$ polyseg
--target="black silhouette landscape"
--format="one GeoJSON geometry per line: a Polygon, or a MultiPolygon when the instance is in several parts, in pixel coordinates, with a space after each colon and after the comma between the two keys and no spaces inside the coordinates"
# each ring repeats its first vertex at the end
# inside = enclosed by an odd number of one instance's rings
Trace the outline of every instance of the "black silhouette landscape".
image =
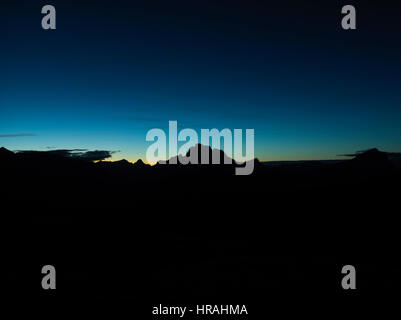
{"type": "Polygon", "coordinates": [[[169,305],[191,308],[203,304],[246,305],[250,316],[204,316],[187,313],[183,320],[246,319],[266,320],[312,318],[323,320],[337,312],[336,319],[361,319],[383,300],[379,319],[386,320],[389,298],[395,300],[398,315],[401,283],[400,243],[401,147],[401,1],[306,1],[238,0],[67,1],[1,0],[0,105],[1,262],[4,269],[0,284],[15,318],[39,318],[136,319],[180,319],[152,314],[152,306],[169,305]],[[42,267],[49,265],[56,269],[56,290],[42,286],[42,267]],[[350,265],[356,269],[356,289],[344,289],[342,267],[350,265]],[[208,161],[218,158],[221,164],[181,164],[189,159],[202,163],[201,151],[209,151],[208,161]],[[253,163],[254,169],[250,175],[235,174],[242,169],[253,163]],[[154,165],[148,154],[162,155],[170,154],[154,165]],[[19,310],[28,313],[28,317],[15,315],[19,310]],[[195,144],[187,153],[176,153],[195,144]],[[236,162],[246,157],[247,163],[236,162]]]}
{"type": "MultiPolygon", "coordinates": [[[[245,297],[249,299],[261,291],[285,292],[301,290],[312,295],[317,288],[331,294],[336,291],[339,266],[352,258],[353,263],[362,265],[367,277],[379,277],[378,264],[392,265],[389,271],[393,278],[392,286],[397,282],[394,251],[400,235],[392,229],[399,209],[400,155],[372,149],[350,155],[348,160],[276,162],[255,162],[255,170],[251,176],[234,176],[235,161],[232,165],[148,165],[139,160],[135,164],[125,160],[93,162],[90,156],[71,156],[70,152],[13,152],[1,147],[0,152],[3,192],[3,216],[10,220],[10,229],[15,249],[11,253],[16,261],[23,261],[23,266],[30,265],[34,271],[45,257],[61,267],[63,294],[92,295],[100,297],[131,296],[135,290],[151,291],[154,297],[245,297]],[[309,267],[317,263],[321,268],[311,275],[309,267]],[[77,291],[73,288],[83,282],[85,290],[77,291]],[[118,272],[118,277],[110,276],[109,272],[118,272]]],[[[375,290],[388,288],[388,282],[378,280],[371,285],[375,290]]],[[[30,273],[20,281],[28,281],[30,273]]]]}

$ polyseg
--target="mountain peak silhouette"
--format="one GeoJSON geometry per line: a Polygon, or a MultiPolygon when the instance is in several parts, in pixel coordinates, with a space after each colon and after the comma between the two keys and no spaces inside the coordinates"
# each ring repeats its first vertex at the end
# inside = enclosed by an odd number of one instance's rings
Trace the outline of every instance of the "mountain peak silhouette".
{"type": "Polygon", "coordinates": [[[133,164],[127,160],[125,159],[120,159],[122,160],[114,161],[109,161],[105,163],[107,163],[111,166],[115,168],[130,168],[133,164]]]}
{"type": "Polygon", "coordinates": [[[116,164],[127,165],[131,164],[131,162],[129,162],[129,161],[125,159],[120,159],[122,160],[115,161],[116,164]]]}
{"type": "Polygon", "coordinates": [[[139,159],[133,164],[136,166],[146,166],[146,164],[141,160],[143,159],[139,159]]]}
{"type": "Polygon", "coordinates": [[[0,158],[10,158],[15,156],[15,153],[3,147],[1,147],[0,150],[0,158]]]}
{"type": "Polygon", "coordinates": [[[217,149],[213,149],[209,146],[203,145],[199,143],[189,149],[185,155],[180,154],[169,159],[166,163],[174,163],[172,162],[180,163],[184,163],[188,158],[191,160],[196,160],[196,164],[202,164],[202,154],[203,156],[207,155],[207,158],[203,159],[207,161],[207,164],[235,164],[234,160],[229,157],[225,154],[223,150],[217,149]],[[213,162],[214,158],[215,159],[220,162],[217,163],[213,162]]]}
{"type": "Polygon", "coordinates": [[[354,157],[355,158],[351,159],[351,163],[356,164],[361,167],[379,168],[383,167],[383,168],[392,166],[391,165],[391,161],[390,161],[386,152],[379,151],[377,148],[370,148],[372,149],[362,150],[364,151],[359,151],[353,155],[354,157]]]}

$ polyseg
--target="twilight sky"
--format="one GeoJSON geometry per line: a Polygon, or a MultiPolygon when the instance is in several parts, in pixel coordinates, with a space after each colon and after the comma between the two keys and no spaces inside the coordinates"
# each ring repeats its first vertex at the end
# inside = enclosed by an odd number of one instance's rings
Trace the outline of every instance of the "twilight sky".
{"type": "Polygon", "coordinates": [[[168,120],[177,120],[180,128],[189,127],[200,132],[200,128],[255,128],[255,155],[262,160],[333,159],[339,154],[345,154],[372,147],[395,152],[401,152],[401,8],[388,1],[245,1],[152,1],[79,1],[26,1],[15,0],[1,4],[0,19],[1,50],[0,55],[0,145],[13,150],[91,149],[119,151],[113,154],[113,160],[145,158],[146,149],[151,143],[145,140],[147,131],[153,128],[167,129],[168,120]],[[341,29],[341,6],[353,3],[357,10],[357,30],[345,31],[341,29]],[[41,29],[41,7],[46,4],[55,5],[57,12],[57,30],[41,29]]]}

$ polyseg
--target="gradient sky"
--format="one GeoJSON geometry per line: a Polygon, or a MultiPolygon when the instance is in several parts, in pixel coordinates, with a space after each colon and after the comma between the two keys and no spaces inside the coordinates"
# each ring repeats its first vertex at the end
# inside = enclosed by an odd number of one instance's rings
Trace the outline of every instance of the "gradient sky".
{"type": "Polygon", "coordinates": [[[151,143],[145,140],[147,131],[155,127],[167,129],[168,120],[177,120],[180,127],[201,128],[255,128],[255,155],[263,160],[333,159],[338,155],[374,147],[387,151],[401,152],[401,80],[400,7],[385,1],[352,1],[357,9],[357,31],[341,30],[341,7],[349,2],[334,1],[251,1],[79,1],[23,1],[15,0],[1,5],[0,98],[0,145],[12,150],[89,149],[120,151],[113,155],[113,160],[124,158],[134,161],[145,157],[146,149],[151,143]],[[46,4],[55,5],[57,12],[57,30],[41,30],[41,7],[46,4]]]}

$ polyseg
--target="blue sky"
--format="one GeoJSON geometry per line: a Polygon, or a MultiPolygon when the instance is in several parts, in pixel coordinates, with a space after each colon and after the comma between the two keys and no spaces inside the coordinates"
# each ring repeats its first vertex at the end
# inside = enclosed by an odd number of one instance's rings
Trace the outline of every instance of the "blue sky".
{"type": "Polygon", "coordinates": [[[180,126],[193,128],[198,131],[202,128],[255,128],[255,155],[262,160],[327,159],[373,146],[388,151],[401,151],[401,54],[397,22],[382,14],[397,16],[396,8],[358,3],[358,30],[344,32],[339,25],[341,18],[338,0],[312,8],[308,5],[286,0],[283,4],[273,4],[268,1],[255,3],[194,1],[190,4],[182,1],[156,2],[117,1],[111,6],[109,2],[98,1],[94,4],[84,4],[79,7],[65,1],[53,1],[57,11],[57,30],[47,31],[40,29],[42,1],[22,1],[4,10],[2,37],[0,92],[0,145],[13,150],[27,149],[42,150],[57,148],[119,151],[112,156],[114,160],[125,158],[133,161],[144,156],[150,143],[145,140],[147,130],[158,127],[167,129],[168,120],[177,120],[180,126]]]}

